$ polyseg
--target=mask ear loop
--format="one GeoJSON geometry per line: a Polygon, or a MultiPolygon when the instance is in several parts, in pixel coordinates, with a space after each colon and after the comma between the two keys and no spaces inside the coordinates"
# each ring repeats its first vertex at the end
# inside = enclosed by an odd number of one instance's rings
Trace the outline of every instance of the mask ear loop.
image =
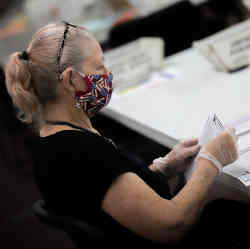
{"type": "Polygon", "coordinates": [[[82,105],[86,105],[86,102],[81,101],[81,97],[87,93],[90,93],[91,89],[91,82],[88,77],[88,76],[85,75],[75,70],[74,70],[70,71],[70,76],[69,80],[71,85],[74,87],[75,91],[75,107],[78,109],[80,109],[84,106],[82,105]],[[89,88],[85,91],[77,90],[73,83],[71,79],[72,75],[72,73],[73,71],[77,73],[80,75],[82,80],[84,80],[87,85],[87,88],[89,88]]]}
{"type": "Polygon", "coordinates": [[[83,92],[84,91],[80,91],[80,92],[85,94],[86,93],[90,92],[91,90],[91,81],[88,76],[89,75],[86,75],[80,72],[73,69],[71,72],[71,76],[72,75],[72,71],[73,71],[79,74],[83,80],[84,80],[87,85],[87,90],[83,92]]]}

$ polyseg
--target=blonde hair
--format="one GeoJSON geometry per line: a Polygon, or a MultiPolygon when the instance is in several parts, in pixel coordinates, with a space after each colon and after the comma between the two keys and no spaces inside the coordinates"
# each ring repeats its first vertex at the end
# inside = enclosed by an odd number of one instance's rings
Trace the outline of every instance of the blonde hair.
{"type": "MultiPolygon", "coordinates": [[[[43,111],[47,103],[55,101],[57,96],[56,92],[58,80],[58,68],[57,59],[59,50],[61,46],[66,24],[62,23],[52,23],[41,28],[33,37],[27,49],[28,59],[24,59],[21,52],[13,53],[9,58],[6,68],[6,85],[9,93],[12,99],[13,104],[18,108],[18,118],[28,124],[40,127],[43,122],[43,111]]],[[[86,55],[79,39],[84,38],[89,38],[90,34],[83,28],[70,26],[67,35],[60,63],[60,68],[63,70],[69,66],[73,66],[78,70],[83,61],[85,55],[86,55]]]]}

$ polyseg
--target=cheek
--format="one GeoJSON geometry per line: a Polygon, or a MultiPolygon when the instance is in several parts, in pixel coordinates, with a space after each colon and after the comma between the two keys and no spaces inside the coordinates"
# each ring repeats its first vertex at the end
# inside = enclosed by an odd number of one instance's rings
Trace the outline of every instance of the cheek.
{"type": "Polygon", "coordinates": [[[84,92],[88,90],[88,86],[87,83],[84,78],[80,77],[77,77],[75,80],[75,90],[78,91],[84,91],[84,92]]]}
{"type": "Polygon", "coordinates": [[[80,80],[78,85],[78,89],[85,92],[86,91],[88,90],[88,86],[84,79],[83,79],[81,80],[80,80]]]}

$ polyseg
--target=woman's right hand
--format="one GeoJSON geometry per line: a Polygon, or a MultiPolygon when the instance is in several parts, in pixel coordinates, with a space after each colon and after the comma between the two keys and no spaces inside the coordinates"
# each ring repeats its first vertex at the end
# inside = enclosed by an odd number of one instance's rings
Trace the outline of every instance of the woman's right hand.
{"type": "Polygon", "coordinates": [[[235,134],[235,129],[231,128],[228,128],[220,135],[213,139],[209,142],[202,148],[201,153],[208,154],[212,155],[220,164],[221,167],[225,166],[234,162],[238,157],[237,146],[237,142],[238,138],[235,134]]]}

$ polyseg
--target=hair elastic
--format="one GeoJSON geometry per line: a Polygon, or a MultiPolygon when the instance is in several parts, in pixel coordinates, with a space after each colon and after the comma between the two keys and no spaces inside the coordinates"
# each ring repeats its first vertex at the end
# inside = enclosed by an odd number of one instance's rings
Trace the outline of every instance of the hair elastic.
{"type": "Polygon", "coordinates": [[[28,51],[23,51],[20,56],[20,60],[21,59],[28,61],[29,57],[28,53],[26,52],[28,51]]]}

